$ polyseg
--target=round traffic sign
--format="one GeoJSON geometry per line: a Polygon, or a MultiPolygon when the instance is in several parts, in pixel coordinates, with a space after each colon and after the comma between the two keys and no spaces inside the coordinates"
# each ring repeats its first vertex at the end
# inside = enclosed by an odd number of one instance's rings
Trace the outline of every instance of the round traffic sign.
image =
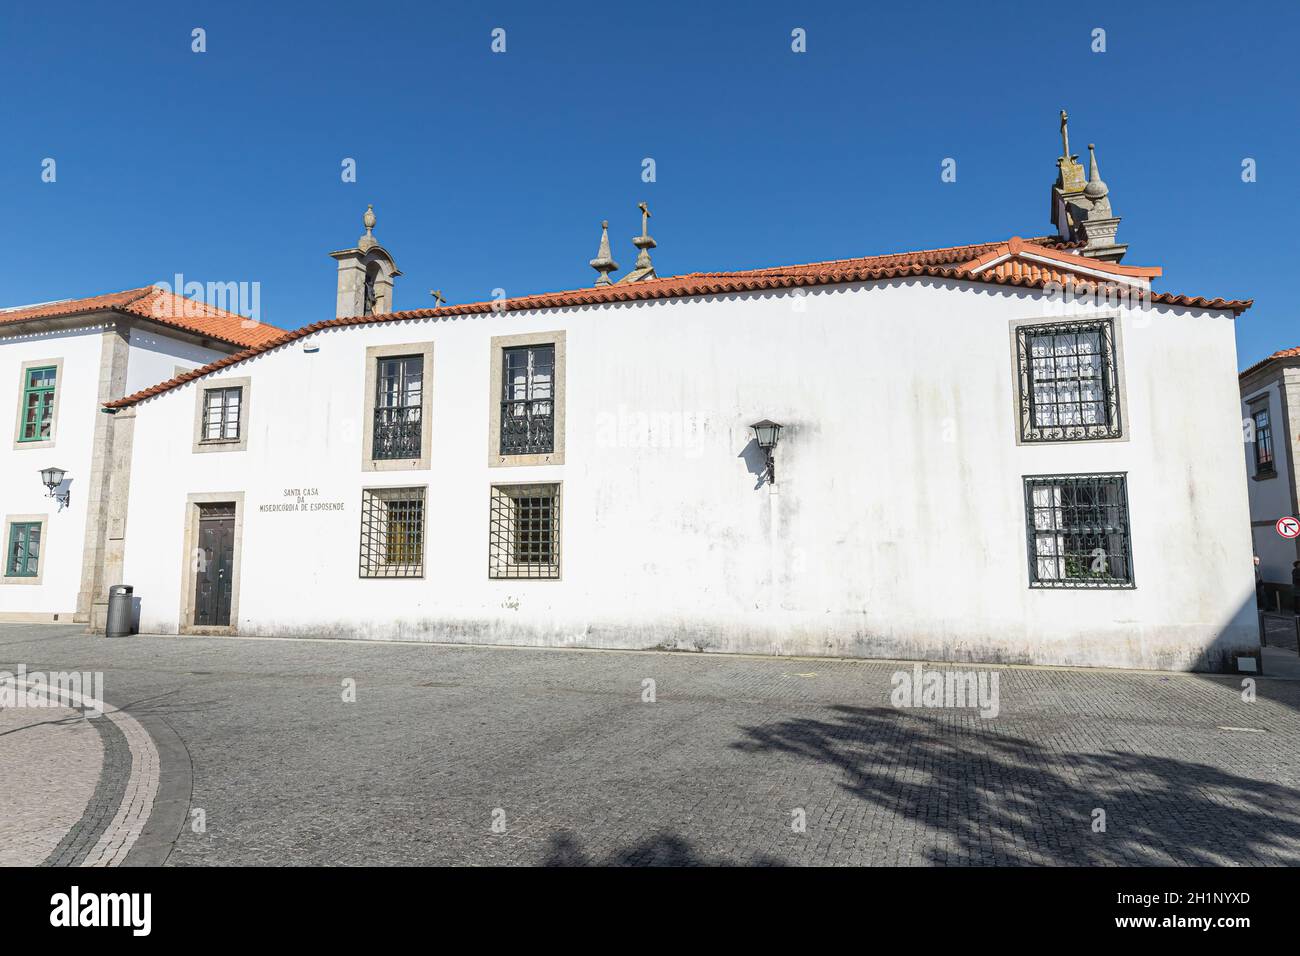
{"type": "Polygon", "coordinates": [[[1289,539],[1294,539],[1300,536],[1300,520],[1295,517],[1287,516],[1278,519],[1275,526],[1278,534],[1283,537],[1289,539]]]}

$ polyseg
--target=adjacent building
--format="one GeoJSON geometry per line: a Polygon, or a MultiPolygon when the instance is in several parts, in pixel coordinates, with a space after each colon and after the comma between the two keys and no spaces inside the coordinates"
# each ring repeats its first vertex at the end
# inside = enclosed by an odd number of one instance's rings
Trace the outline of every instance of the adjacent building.
{"type": "Polygon", "coordinates": [[[0,620],[102,622],[107,586],[120,580],[125,500],[113,498],[125,494],[130,451],[121,444],[114,416],[105,413],[103,403],[131,394],[152,383],[268,341],[276,331],[234,313],[179,296],[165,288],[150,286],[107,295],[0,309],[0,406],[14,429],[0,447],[0,543],[5,548],[0,577],[0,620]]]}
{"type": "Polygon", "coordinates": [[[1300,515],[1296,463],[1300,448],[1300,347],[1281,350],[1241,372],[1239,382],[1246,455],[1251,530],[1255,553],[1259,558],[1263,582],[1265,608],[1293,608],[1292,568],[1300,556],[1300,539],[1286,537],[1277,531],[1278,519],[1300,515]]]}

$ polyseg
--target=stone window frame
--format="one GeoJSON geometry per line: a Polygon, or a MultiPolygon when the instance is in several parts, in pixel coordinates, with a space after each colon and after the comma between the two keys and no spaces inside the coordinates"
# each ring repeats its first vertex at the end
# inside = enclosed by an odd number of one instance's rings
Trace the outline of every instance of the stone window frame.
{"type": "Polygon", "coordinates": [[[42,514],[5,514],[3,525],[3,538],[0,538],[0,547],[3,547],[4,564],[0,566],[0,585],[19,585],[38,586],[42,584],[44,571],[47,563],[49,530],[50,526],[49,513],[42,514]],[[38,556],[37,573],[33,576],[9,575],[9,544],[14,524],[36,523],[40,525],[40,552],[38,556]]]}
{"type": "Polygon", "coordinates": [[[251,412],[251,376],[204,379],[197,384],[196,392],[192,452],[199,453],[243,451],[247,450],[251,412]],[[207,439],[203,437],[205,402],[206,392],[236,387],[241,388],[239,430],[239,437],[234,439],[217,438],[207,439]]]}
{"type": "Polygon", "coordinates": [[[1040,317],[1024,320],[1013,320],[1010,324],[1010,345],[1015,386],[1012,393],[1015,422],[1015,440],[1017,445],[1042,445],[1081,442],[1116,442],[1129,440],[1127,393],[1123,356],[1122,326],[1120,313],[1115,310],[1080,317],[1048,318],[1040,317]],[[1033,424],[1029,373],[1028,336],[1036,330],[1067,330],[1071,327],[1103,327],[1103,370],[1108,378],[1105,399],[1111,419],[1106,425],[1038,426],[1033,424]]]}
{"type": "Polygon", "coordinates": [[[1122,591],[1136,589],[1132,518],[1127,471],[1109,472],[1076,472],[1022,476],[1026,527],[1028,586],[1030,590],[1091,590],[1122,591]],[[1113,558],[1120,558],[1126,574],[1122,577],[1111,574],[1098,576],[1040,573],[1040,563],[1046,559],[1060,559],[1066,569],[1071,558],[1080,559],[1087,553],[1063,551],[1066,538],[1098,534],[1073,530],[1066,521],[1066,516],[1074,508],[1065,506],[1064,495],[1053,494],[1052,503],[1045,506],[1034,501],[1034,492],[1042,490],[1059,491],[1068,487],[1090,486],[1094,492],[1106,485],[1116,490],[1115,500],[1097,506],[1115,512],[1121,529],[1109,531],[1106,536],[1118,539],[1120,549],[1117,553],[1105,552],[1113,558]],[[1059,512],[1062,524],[1043,526],[1038,522],[1038,512],[1049,511],[1054,522],[1059,512]],[[1053,540],[1053,548],[1048,553],[1038,549],[1039,540],[1047,537],[1053,540]]]}
{"type": "Polygon", "coordinates": [[[26,450],[49,449],[55,447],[58,436],[58,416],[62,404],[63,368],[64,359],[60,357],[25,361],[21,364],[17,400],[17,411],[13,446],[14,450],[26,450]],[[26,390],[27,375],[31,369],[55,367],[54,403],[50,426],[50,438],[22,441],[22,435],[25,408],[23,400],[26,390]]]}
{"type": "Polygon", "coordinates": [[[363,472],[403,471],[427,471],[431,466],[432,410],[434,363],[434,341],[366,347],[365,358],[361,455],[363,472]],[[421,419],[421,453],[419,458],[405,459],[375,459],[373,455],[374,423],[378,381],[378,364],[381,359],[417,355],[422,358],[421,419]]]}
{"type": "Polygon", "coordinates": [[[490,339],[490,371],[488,461],[489,467],[510,467],[536,465],[561,465],[565,463],[566,331],[556,330],[495,336],[490,339]],[[504,353],[507,349],[550,344],[554,346],[553,391],[554,425],[554,448],[550,454],[530,454],[504,455],[500,454],[501,440],[501,406],[504,383],[504,353]]]}
{"type": "Polygon", "coordinates": [[[360,513],[361,527],[359,540],[358,575],[359,580],[424,580],[427,575],[427,558],[429,551],[428,533],[430,496],[428,484],[401,484],[401,485],[365,486],[361,489],[362,497],[360,513]],[[368,545],[367,513],[372,501],[383,501],[386,495],[405,493],[407,498],[414,498],[417,491],[421,506],[420,545],[419,561],[415,563],[389,565],[384,560],[368,560],[368,545]],[[388,567],[401,568],[402,572],[384,573],[383,569],[388,567]],[[418,569],[413,573],[408,573],[412,567],[418,569]]]}
{"type": "Polygon", "coordinates": [[[183,585],[180,597],[180,613],[178,633],[186,635],[220,635],[229,636],[238,634],[240,584],[242,565],[242,549],[245,515],[245,493],[241,491],[192,493],[186,497],[183,528],[184,536],[182,555],[183,585]],[[197,625],[193,624],[195,613],[196,566],[195,555],[199,538],[201,504],[233,503],[235,507],[235,520],[233,550],[231,569],[232,579],[230,625],[197,625]]]}
{"type": "Polygon", "coordinates": [[[563,579],[564,482],[557,480],[552,481],[492,482],[489,489],[488,580],[531,581],[559,581],[563,579]],[[513,491],[529,491],[541,488],[553,489],[554,511],[553,559],[546,567],[553,568],[553,573],[533,573],[536,566],[530,563],[518,563],[509,557],[508,538],[499,537],[497,511],[499,498],[514,498],[513,491]]]}

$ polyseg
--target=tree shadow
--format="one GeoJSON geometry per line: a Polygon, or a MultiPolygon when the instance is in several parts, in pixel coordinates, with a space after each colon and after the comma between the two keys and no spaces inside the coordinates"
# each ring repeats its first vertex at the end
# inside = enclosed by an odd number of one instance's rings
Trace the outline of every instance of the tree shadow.
{"type": "Polygon", "coordinates": [[[1195,761],[1112,750],[1100,753],[1044,745],[999,731],[997,723],[962,714],[928,715],[886,708],[834,706],[829,719],[798,718],[743,729],[747,738],[730,745],[746,753],[791,755],[840,771],[840,790],[874,805],[881,823],[902,818],[929,829],[932,838],[923,861],[933,864],[1047,865],[1300,864],[1300,790],[1247,778],[1195,761]],[[1105,810],[1105,832],[1094,832],[1095,810],[1105,810]]]}
{"type": "MultiPolygon", "coordinates": [[[[598,858],[585,850],[572,832],[560,832],[549,838],[544,865],[554,867],[597,866],[620,866],[712,867],[733,865],[731,861],[721,858],[710,858],[698,851],[687,841],[678,835],[670,832],[656,834],[632,845],[612,850],[598,858]]],[[[784,866],[788,864],[776,858],[763,856],[753,860],[746,861],[746,865],[767,866],[784,866]]]]}

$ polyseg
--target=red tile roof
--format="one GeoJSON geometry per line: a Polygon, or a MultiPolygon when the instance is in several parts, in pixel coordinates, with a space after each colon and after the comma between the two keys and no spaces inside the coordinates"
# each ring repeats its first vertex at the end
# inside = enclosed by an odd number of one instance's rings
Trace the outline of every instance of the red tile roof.
{"type": "Polygon", "coordinates": [[[32,320],[79,315],[111,310],[143,317],[227,343],[248,348],[263,345],[283,335],[284,330],[184,297],[154,286],[148,286],[120,292],[85,298],[46,303],[0,311],[0,326],[32,320]]]}
{"type": "Polygon", "coordinates": [[[1025,240],[1013,236],[1008,242],[998,244],[973,260],[962,265],[974,274],[990,268],[996,275],[1003,277],[1025,277],[1037,281],[1063,282],[1067,278],[1085,277],[1097,272],[1113,275],[1117,281],[1145,286],[1153,279],[1162,275],[1162,267],[1129,266],[1089,259],[1075,251],[1045,244],[1037,240],[1025,240]]]}
{"type": "Polygon", "coordinates": [[[1244,370],[1240,374],[1241,378],[1263,367],[1274,360],[1300,357],[1300,347],[1279,350],[1278,351],[1244,370]]]}
{"type": "MultiPolygon", "coordinates": [[[[609,303],[700,296],[841,283],[884,281],[897,278],[926,277],[1042,289],[1048,282],[1061,282],[1082,294],[1096,287],[1097,281],[1069,273],[1069,251],[1078,245],[1061,243],[1053,237],[1039,237],[921,251],[736,272],[698,273],[499,300],[375,315],[328,319],[286,332],[266,342],[107,404],[107,408],[122,408],[163,393],[195,379],[327,328],[426,318],[532,310],[609,303]],[[1048,274],[999,274],[997,270],[974,272],[968,267],[1001,248],[1012,253],[1057,251],[1062,265],[1048,274]]],[[[1239,314],[1251,306],[1251,300],[1228,300],[1148,292],[1150,301],[1169,305],[1230,311],[1239,314]]],[[[1114,274],[1117,278],[1160,273],[1158,269],[1118,266],[1083,258],[1079,267],[1114,274]]]]}

